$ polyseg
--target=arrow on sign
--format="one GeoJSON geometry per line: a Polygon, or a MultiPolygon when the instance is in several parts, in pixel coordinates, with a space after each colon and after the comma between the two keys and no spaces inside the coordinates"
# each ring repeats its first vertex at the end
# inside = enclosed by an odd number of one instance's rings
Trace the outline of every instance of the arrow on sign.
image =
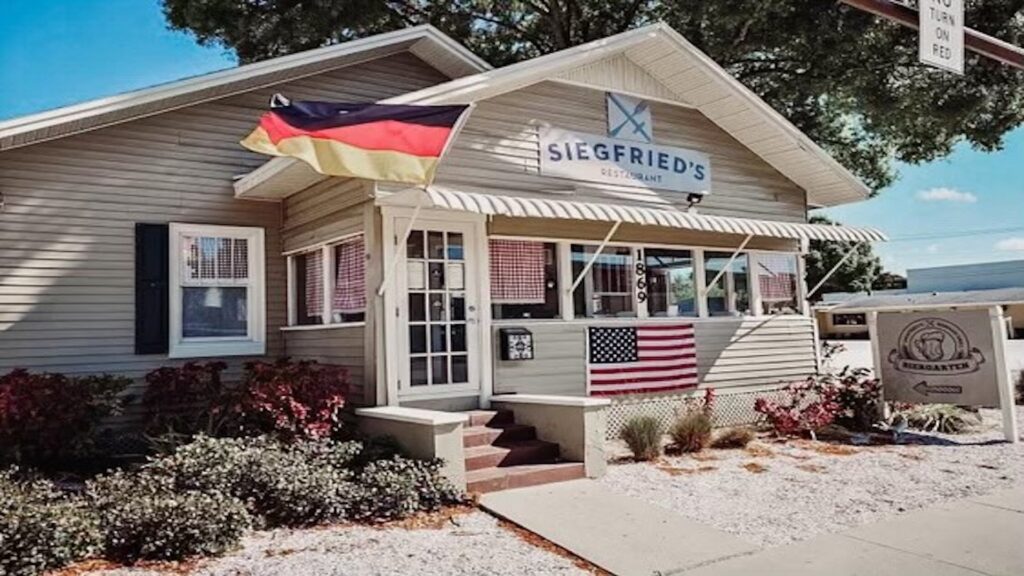
{"type": "Polygon", "coordinates": [[[962,394],[963,390],[963,386],[947,385],[930,385],[925,381],[921,381],[913,386],[913,389],[917,392],[925,396],[932,394],[962,394]]]}

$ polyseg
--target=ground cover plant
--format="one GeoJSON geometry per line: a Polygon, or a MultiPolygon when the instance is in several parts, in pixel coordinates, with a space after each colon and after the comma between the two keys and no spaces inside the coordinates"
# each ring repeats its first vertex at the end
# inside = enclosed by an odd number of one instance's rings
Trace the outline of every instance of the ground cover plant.
{"type": "Polygon", "coordinates": [[[661,454],[661,440],[663,429],[658,419],[650,416],[634,416],[626,423],[621,432],[621,437],[633,454],[634,459],[638,461],[648,461],[656,459],[661,454]]]}

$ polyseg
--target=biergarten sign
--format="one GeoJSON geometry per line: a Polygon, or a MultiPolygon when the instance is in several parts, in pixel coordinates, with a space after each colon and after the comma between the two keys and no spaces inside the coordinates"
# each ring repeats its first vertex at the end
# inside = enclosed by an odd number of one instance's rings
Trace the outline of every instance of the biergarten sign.
{"type": "Polygon", "coordinates": [[[539,135],[541,152],[540,171],[541,175],[577,180],[631,186],[638,186],[682,192],[706,194],[710,191],[711,172],[709,156],[700,152],[678,147],[623,140],[600,135],[574,132],[548,126],[541,126],[539,135]]]}
{"type": "Polygon", "coordinates": [[[964,11],[963,0],[921,0],[919,4],[919,59],[922,63],[960,74],[964,74],[964,11]]]}
{"type": "Polygon", "coordinates": [[[884,400],[921,404],[934,403],[1003,408],[1006,439],[1016,439],[1013,398],[1005,352],[1006,333],[1001,308],[967,310],[951,310],[947,309],[874,312],[875,317],[870,321],[876,372],[882,381],[884,400]]]}

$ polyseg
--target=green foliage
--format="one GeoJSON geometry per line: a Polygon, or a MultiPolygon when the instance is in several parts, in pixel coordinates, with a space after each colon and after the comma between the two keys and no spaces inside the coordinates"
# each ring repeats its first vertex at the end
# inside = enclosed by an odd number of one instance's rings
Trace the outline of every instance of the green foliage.
{"type": "Polygon", "coordinates": [[[86,496],[99,518],[104,537],[104,553],[107,558],[130,563],[140,560],[178,560],[192,556],[221,554],[237,544],[246,530],[251,526],[252,519],[241,502],[221,492],[177,489],[170,477],[155,474],[118,471],[96,479],[88,484],[86,496]]]}
{"type": "MultiPolygon", "coordinates": [[[[877,277],[882,273],[881,261],[874,253],[870,243],[860,243],[854,253],[811,297],[815,300],[820,299],[821,295],[828,292],[865,292],[870,290],[877,277]]],[[[854,243],[850,242],[811,240],[805,263],[808,289],[813,287],[854,248],[854,243]]],[[[818,215],[810,217],[810,222],[814,224],[835,224],[832,220],[818,215]]]]}
{"type": "Polygon", "coordinates": [[[1018,376],[1015,388],[1016,392],[1016,405],[1024,405],[1024,370],[1023,370],[1017,374],[1018,376]]]}
{"type": "Polygon", "coordinates": [[[650,416],[633,416],[625,425],[620,434],[633,454],[636,461],[647,461],[655,459],[661,454],[661,447],[662,427],[658,419],[650,416]]]}
{"type": "Polygon", "coordinates": [[[900,419],[905,419],[909,428],[928,432],[936,432],[948,434],[956,434],[968,432],[981,423],[979,415],[954,405],[944,404],[922,404],[918,405],[906,404],[896,404],[890,419],[894,422],[900,419]]]}
{"type": "Polygon", "coordinates": [[[711,442],[711,447],[720,449],[735,448],[744,448],[755,439],[756,435],[752,429],[747,427],[734,427],[722,431],[715,435],[711,442]]]}
{"type": "Polygon", "coordinates": [[[352,501],[358,497],[358,492],[352,482],[352,463],[362,448],[358,443],[308,442],[286,444],[266,438],[222,439],[199,437],[191,444],[180,448],[171,456],[155,461],[145,469],[144,474],[167,477],[177,490],[196,490],[213,493],[220,491],[242,502],[261,526],[304,526],[346,519],[352,501]]]}
{"type": "Polygon", "coordinates": [[[396,456],[389,459],[379,460],[369,463],[356,477],[360,497],[353,502],[349,513],[351,518],[363,521],[378,522],[403,518],[421,511],[434,511],[446,506],[466,503],[465,496],[439,473],[444,463],[438,459],[427,461],[396,456]]]}
{"type": "Polygon", "coordinates": [[[12,576],[32,576],[61,567],[94,554],[99,550],[100,536],[96,520],[81,501],[63,494],[47,481],[21,478],[17,468],[0,471],[0,574],[12,576]]]}
{"type": "MultiPolygon", "coordinates": [[[[965,76],[938,73],[917,63],[916,32],[844,5],[823,0],[680,0],[673,2],[605,0],[554,3],[516,2],[490,0],[378,2],[367,0],[262,0],[161,0],[170,28],[191,33],[201,45],[217,45],[234,51],[242,62],[251,62],[423,23],[433,24],[493,64],[500,66],[563,49],[663,19],[877,190],[894,181],[893,159],[916,164],[947,156],[956,142],[965,141],[982,151],[1001,148],[1004,134],[1024,123],[1024,74],[968,52],[965,76]]],[[[978,30],[1018,45],[1024,37],[1024,19],[1019,18],[1020,0],[976,0],[967,4],[966,20],[978,30]]]]}
{"type": "Polygon", "coordinates": [[[691,409],[683,413],[671,427],[669,433],[677,450],[681,452],[699,452],[709,445],[712,433],[712,422],[708,411],[700,409],[691,409]]]}

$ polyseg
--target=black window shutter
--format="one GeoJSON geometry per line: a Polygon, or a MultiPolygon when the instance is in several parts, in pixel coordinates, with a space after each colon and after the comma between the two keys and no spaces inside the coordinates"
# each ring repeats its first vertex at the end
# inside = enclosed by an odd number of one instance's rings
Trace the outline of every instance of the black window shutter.
{"type": "Polygon", "coordinates": [[[135,354],[159,354],[168,352],[169,332],[169,227],[165,224],[153,224],[137,223],[135,231],[136,260],[135,267],[135,354]]]}

